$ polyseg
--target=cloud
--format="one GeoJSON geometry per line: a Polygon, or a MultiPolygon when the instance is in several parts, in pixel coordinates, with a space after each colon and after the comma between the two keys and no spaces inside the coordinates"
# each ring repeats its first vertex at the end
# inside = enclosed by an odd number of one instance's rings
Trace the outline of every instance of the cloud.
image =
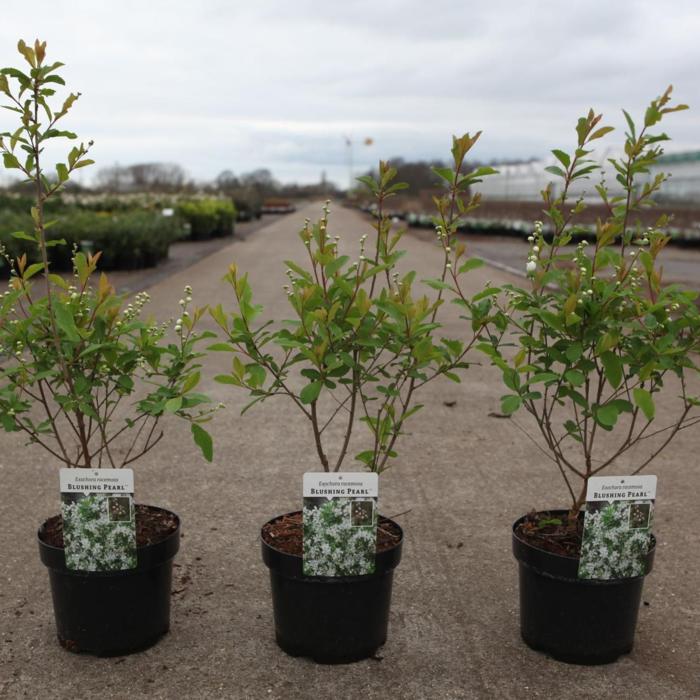
{"type": "MultiPolygon", "coordinates": [[[[346,134],[357,143],[353,156],[358,171],[382,156],[435,158],[447,155],[451,133],[484,129],[477,156],[483,159],[543,155],[551,148],[571,144],[575,118],[593,105],[619,126],[622,105],[636,112],[673,81],[679,99],[691,102],[700,93],[698,28],[700,9],[694,2],[672,0],[661,5],[645,0],[534,1],[494,0],[482,4],[408,0],[330,2],[265,0],[246,5],[215,0],[93,3],[86,0],[36,0],[32,3],[6,2],[0,31],[0,64],[16,65],[15,40],[36,33],[48,41],[50,54],[69,64],[63,69],[70,86],[84,93],[70,120],[75,131],[95,139],[98,164],[159,160],[180,162],[195,178],[211,178],[226,167],[238,172],[266,166],[283,179],[315,180],[322,170],[339,182],[347,182],[346,134]],[[376,139],[371,149],[359,145],[366,135],[376,139]]],[[[692,112],[675,115],[668,125],[676,149],[699,146],[697,115],[692,112]]]]}

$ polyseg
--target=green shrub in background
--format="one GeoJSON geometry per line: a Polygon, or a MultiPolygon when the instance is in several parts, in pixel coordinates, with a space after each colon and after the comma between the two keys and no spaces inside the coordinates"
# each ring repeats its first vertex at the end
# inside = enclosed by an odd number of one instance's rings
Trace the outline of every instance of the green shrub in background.
{"type": "Polygon", "coordinates": [[[178,216],[189,226],[189,237],[194,240],[201,240],[216,237],[228,236],[233,234],[236,215],[236,208],[230,199],[204,198],[197,199],[185,200],[178,203],[176,209],[178,216]]]}
{"type": "Polygon", "coordinates": [[[262,196],[252,187],[237,187],[230,194],[236,210],[236,221],[249,221],[260,218],[262,214],[262,196]]]}
{"type": "MultiPolygon", "coordinates": [[[[74,246],[87,252],[102,252],[101,269],[133,269],[153,266],[167,257],[170,245],[183,236],[181,224],[175,217],[165,217],[158,213],[138,210],[114,213],[83,211],[75,209],[65,209],[54,225],[47,230],[47,238],[57,240],[64,239],[68,245],[49,248],[49,257],[54,270],[72,270],[72,250],[74,246]]],[[[35,262],[36,249],[26,241],[11,236],[12,231],[30,230],[32,223],[29,216],[5,211],[0,214],[0,240],[5,246],[11,257],[16,258],[26,253],[30,262],[35,262]]]]}

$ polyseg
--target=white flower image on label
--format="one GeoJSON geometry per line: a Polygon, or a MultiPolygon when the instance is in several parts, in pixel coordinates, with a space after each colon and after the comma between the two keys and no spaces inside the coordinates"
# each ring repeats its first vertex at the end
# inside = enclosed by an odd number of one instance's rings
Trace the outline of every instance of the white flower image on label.
{"type": "Polygon", "coordinates": [[[582,542],[579,569],[579,578],[609,580],[642,576],[646,574],[645,559],[649,549],[652,514],[652,505],[650,501],[633,502],[629,501],[615,501],[595,507],[588,505],[582,542]]]}
{"type": "Polygon", "coordinates": [[[133,496],[129,495],[90,494],[73,496],[74,501],[64,497],[62,506],[63,531],[66,566],[70,570],[93,571],[116,571],[136,568],[137,562],[137,553],[135,537],[133,496]]]}
{"type": "Polygon", "coordinates": [[[375,571],[376,531],[377,516],[376,509],[376,499],[342,497],[317,503],[315,499],[305,499],[303,514],[304,545],[303,574],[310,576],[351,576],[371,574],[375,571]]]}

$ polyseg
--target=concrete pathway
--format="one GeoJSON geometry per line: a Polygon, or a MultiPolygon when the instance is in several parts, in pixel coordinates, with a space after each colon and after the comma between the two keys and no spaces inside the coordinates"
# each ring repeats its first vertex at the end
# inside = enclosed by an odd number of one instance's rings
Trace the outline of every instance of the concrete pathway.
{"type": "MultiPolygon", "coordinates": [[[[46,572],[39,561],[34,532],[42,519],[58,511],[57,467],[36,448],[26,448],[17,436],[0,435],[0,482],[4,491],[0,507],[0,698],[260,698],[358,699],[557,698],[700,698],[700,608],[698,596],[700,537],[698,522],[700,431],[691,429],[659,459],[658,554],[646,586],[634,653],[612,666],[591,668],[563,665],[527,649],[518,638],[517,567],[510,551],[510,523],[528,509],[563,505],[566,494],[558,476],[510,421],[488,416],[499,407],[500,380],[492,368],[475,366],[462,384],[434,383],[423,392],[424,409],[399,448],[400,460],[381,480],[382,511],[389,515],[411,510],[399,519],[406,532],[405,557],[396,574],[389,640],[379,658],[348,666],[326,667],[286,656],[275,646],[267,571],[259,559],[259,526],[271,516],[300,507],[302,472],[317,469],[309,428],[282,398],[238,416],[246,398],[210,380],[231,358],[218,355],[207,362],[205,389],[228,406],[215,418],[215,463],[203,464],[187,430],[171,421],[161,444],[137,466],[137,500],[174,509],[182,516],[184,537],[177,563],[171,632],[156,647],[135,656],[115,659],[82,658],[63,651],[56,642],[46,572]]],[[[305,216],[316,217],[320,207],[311,206],[264,228],[150,288],[153,311],[163,319],[176,314],[184,285],[192,284],[197,302],[231,304],[229,292],[220,280],[231,260],[250,272],[259,300],[273,318],[287,317],[283,258],[304,256],[296,232],[305,216]]],[[[370,232],[366,220],[356,212],[339,208],[332,213],[332,229],[355,254],[361,233],[370,232]]],[[[434,276],[440,261],[432,242],[411,236],[405,243],[421,277],[434,276]]],[[[483,268],[470,273],[473,292],[489,278],[498,283],[507,280],[504,272],[483,268]]],[[[462,326],[454,315],[447,331],[459,335],[462,326]]]]}

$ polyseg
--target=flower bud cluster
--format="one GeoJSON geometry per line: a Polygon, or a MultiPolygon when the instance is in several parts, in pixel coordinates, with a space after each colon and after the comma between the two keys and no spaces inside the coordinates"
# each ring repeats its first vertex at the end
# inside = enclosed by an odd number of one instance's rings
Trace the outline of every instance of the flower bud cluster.
{"type": "Polygon", "coordinates": [[[540,249],[540,245],[542,238],[543,222],[538,220],[534,222],[534,230],[532,235],[528,236],[527,240],[530,244],[530,249],[526,266],[526,273],[529,275],[533,275],[537,268],[537,264],[539,257],[540,249]]]}
{"type": "Polygon", "coordinates": [[[150,300],[150,295],[146,292],[139,292],[135,297],[133,303],[128,304],[122,316],[124,321],[130,321],[139,316],[142,309],[150,300]]]}

